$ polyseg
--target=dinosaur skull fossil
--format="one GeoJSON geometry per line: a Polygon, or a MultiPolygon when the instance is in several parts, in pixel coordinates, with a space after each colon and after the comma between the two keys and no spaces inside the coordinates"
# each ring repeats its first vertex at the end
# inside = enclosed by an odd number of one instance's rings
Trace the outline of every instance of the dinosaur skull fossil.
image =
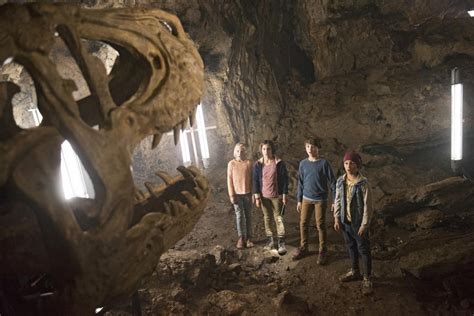
{"type": "Polygon", "coordinates": [[[12,99],[19,87],[9,82],[0,82],[0,230],[2,275],[50,274],[55,284],[54,311],[71,315],[91,314],[94,308],[128,296],[137,288],[141,279],[152,272],[161,254],[190,231],[204,210],[208,195],[207,180],[194,168],[177,168],[182,175],[174,178],[159,172],[165,183],[159,187],[147,183],[148,193],[143,193],[135,189],[130,169],[131,155],[135,146],[147,136],[153,135],[153,146],[157,145],[162,134],[172,129],[175,133],[175,141],[189,118],[191,123],[202,93],[203,65],[201,58],[176,17],[159,10],[132,9],[90,10],[68,5],[38,4],[17,5],[9,4],[0,7],[0,64],[11,58],[25,67],[33,79],[38,100],[37,105],[44,118],[39,127],[25,130],[16,125],[12,113],[12,99]],[[70,142],[86,168],[94,186],[95,198],[64,200],[58,186],[61,144],[65,139],[70,142]],[[49,53],[57,37],[64,41],[88,85],[90,95],[79,100],[73,98],[74,84],[60,76],[49,53]],[[119,56],[109,75],[100,60],[88,52],[83,40],[102,41],[117,50],[119,56]],[[27,225],[11,225],[21,222],[20,218],[28,218],[27,225]]]}

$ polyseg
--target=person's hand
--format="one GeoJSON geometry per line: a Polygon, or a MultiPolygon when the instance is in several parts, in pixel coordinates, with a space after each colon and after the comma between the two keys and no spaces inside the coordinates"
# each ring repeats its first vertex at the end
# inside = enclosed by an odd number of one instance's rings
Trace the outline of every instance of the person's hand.
{"type": "Polygon", "coordinates": [[[334,225],[334,229],[337,233],[338,232],[340,231],[340,221],[337,219],[336,218],[334,225]]]}
{"type": "Polygon", "coordinates": [[[259,208],[260,208],[261,204],[261,199],[260,198],[256,198],[255,201],[256,206],[259,208]]]}
{"type": "Polygon", "coordinates": [[[302,204],[303,203],[299,202],[297,204],[297,212],[300,213],[301,212],[302,204]]]}
{"type": "Polygon", "coordinates": [[[230,196],[230,200],[232,204],[235,204],[235,196],[230,196]]]}
{"type": "Polygon", "coordinates": [[[358,231],[358,235],[361,237],[363,236],[367,228],[366,226],[361,226],[358,231]]]}
{"type": "Polygon", "coordinates": [[[285,206],[287,203],[287,199],[286,195],[283,195],[282,198],[282,202],[285,206]]]}

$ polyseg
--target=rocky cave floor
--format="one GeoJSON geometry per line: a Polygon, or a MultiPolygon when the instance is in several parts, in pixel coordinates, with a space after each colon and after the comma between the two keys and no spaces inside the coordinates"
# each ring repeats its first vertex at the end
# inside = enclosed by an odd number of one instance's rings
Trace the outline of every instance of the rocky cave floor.
{"type": "MultiPolygon", "coordinates": [[[[342,284],[338,280],[339,276],[347,271],[350,263],[342,237],[332,229],[332,216],[328,213],[329,262],[324,266],[316,265],[317,245],[316,228],[312,226],[310,244],[311,255],[298,261],[293,261],[291,255],[299,244],[299,224],[295,199],[290,199],[285,218],[288,254],[280,257],[276,251],[263,251],[265,240],[262,214],[258,208],[253,210],[255,248],[239,250],[235,248],[237,238],[233,211],[228,201],[224,173],[210,175],[212,189],[207,209],[193,231],[162,256],[156,270],[151,277],[145,280],[138,292],[143,315],[167,315],[171,314],[186,315],[198,314],[225,315],[298,315],[302,314],[335,315],[474,315],[474,298],[458,295],[446,284],[423,284],[401,272],[399,260],[395,254],[398,248],[409,236],[406,232],[395,228],[385,230],[384,234],[372,234],[372,240],[374,294],[365,297],[360,290],[360,282],[342,284]]],[[[125,303],[104,313],[106,315],[132,315],[132,304],[125,303]]]]}

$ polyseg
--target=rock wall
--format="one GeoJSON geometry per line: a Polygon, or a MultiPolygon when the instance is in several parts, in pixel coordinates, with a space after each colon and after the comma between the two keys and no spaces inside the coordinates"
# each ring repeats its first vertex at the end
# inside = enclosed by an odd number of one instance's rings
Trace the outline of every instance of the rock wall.
{"type": "MultiPolygon", "coordinates": [[[[414,187],[439,180],[451,174],[449,165],[450,127],[450,71],[455,65],[462,69],[465,86],[465,113],[466,153],[472,152],[473,134],[474,20],[468,16],[467,10],[474,7],[474,0],[400,1],[367,0],[361,1],[317,1],[301,0],[219,1],[215,0],[105,1],[81,1],[87,7],[119,7],[126,6],[159,7],[178,15],[190,36],[197,44],[206,66],[206,83],[203,104],[208,125],[216,125],[217,129],[209,131],[211,158],[211,168],[223,168],[232,155],[233,144],[238,141],[247,142],[254,157],[258,156],[258,144],[264,139],[272,139],[277,142],[278,152],[288,163],[293,182],[299,160],[305,157],[303,145],[304,138],[312,134],[323,139],[322,153],[336,169],[340,168],[340,159],[346,148],[355,148],[362,152],[366,172],[370,177],[378,199],[406,187],[414,187]]],[[[174,147],[172,140],[164,138],[157,151],[151,151],[148,139],[136,150],[134,166],[138,183],[149,180],[151,174],[146,170],[172,169],[182,161],[179,147],[174,147]]]]}
{"type": "Polygon", "coordinates": [[[455,65],[462,69],[465,86],[465,114],[466,152],[472,151],[473,135],[473,105],[471,95],[473,90],[474,20],[468,16],[467,9],[474,7],[474,1],[461,1],[266,1],[257,2],[237,1],[222,3],[218,1],[163,1],[154,3],[180,16],[191,37],[198,43],[207,67],[207,99],[214,105],[223,143],[229,145],[237,141],[247,141],[256,157],[259,141],[270,138],[277,142],[279,153],[289,162],[290,172],[294,176],[298,161],[305,156],[303,143],[306,136],[315,135],[323,139],[323,153],[336,168],[340,167],[340,159],[346,148],[355,148],[362,151],[366,172],[372,180],[378,198],[391,194],[401,188],[414,187],[441,179],[451,174],[449,165],[450,127],[450,71],[455,65]]]}

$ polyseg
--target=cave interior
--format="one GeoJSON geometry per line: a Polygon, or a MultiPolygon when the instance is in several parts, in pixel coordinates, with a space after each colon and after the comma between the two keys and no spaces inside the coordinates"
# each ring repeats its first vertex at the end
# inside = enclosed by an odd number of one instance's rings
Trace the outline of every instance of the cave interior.
{"type": "MultiPolygon", "coordinates": [[[[105,243],[104,258],[90,264],[106,265],[96,273],[136,274],[135,282],[113,282],[88,294],[68,295],[62,308],[55,310],[57,283],[77,268],[68,255],[57,261],[54,253],[73,246],[41,242],[57,233],[44,231],[44,218],[35,214],[36,203],[19,203],[27,195],[15,195],[17,182],[16,167],[38,175],[31,163],[41,149],[22,152],[15,161],[2,158],[0,221],[1,272],[0,315],[60,315],[81,297],[101,315],[190,315],[201,314],[243,315],[256,314],[323,315],[334,314],[361,315],[473,315],[474,309],[474,10],[474,0],[391,1],[233,0],[89,0],[67,2],[71,6],[83,9],[84,22],[94,10],[135,9],[146,17],[147,11],[159,9],[178,17],[185,32],[177,36],[172,22],[162,24],[176,37],[190,39],[203,62],[202,87],[193,90],[192,104],[200,93],[195,124],[165,122],[158,143],[152,134],[111,139],[130,142],[130,155],[122,164],[130,167],[130,191],[115,186],[118,196],[131,195],[112,205],[119,208],[132,201],[133,193],[157,199],[153,205],[160,208],[174,193],[155,188],[172,185],[204,197],[192,206],[200,210],[192,219],[173,222],[171,238],[147,237],[144,249],[125,252],[108,267],[105,247],[111,254],[127,243],[110,237],[116,232],[97,217],[70,209],[83,232],[92,235],[101,227],[105,233],[93,235],[105,243]],[[321,140],[320,155],[330,163],[337,177],[344,173],[342,155],[351,148],[362,156],[362,173],[368,178],[373,195],[374,213],[370,226],[374,292],[370,297],[360,294],[359,284],[341,284],[337,278],[351,267],[342,236],[332,229],[334,221],[330,208],[327,213],[329,263],[323,267],[316,264],[318,236],[315,227],[310,228],[310,256],[294,262],[290,255],[299,245],[299,216],[296,210],[298,163],[306,157],[304,141],[311,136],[321,140]],[[274,141],[277,155],[285,162],[289,177],[289,198],[285,219],[288,254],[283,256],[263,249],[265,238],[262,210],[252,206],[254,248],[236,249],[235,215],[227,193],[226,169],[236,143],[245,143],[250,160],[260,159],[259,145],[264,140],[274,141]],[[451,117],[452,71],[457,67],[463,87],[463,155],[460,167],[453,170],[451,158],[451,117]],[[139,252],[155,252],[146,268],[139,268],[139,252]],[[137,268],[123,271],[118,267],[136,264],[137,268]],[[194,166],[186,172],[179,165],[194,166]],[[201,186],[201,174],[209,183],[201,186]],[[187,182],[191,171],[195,182],[187,182]]],[[[39,126],[57,125],[63,140],[43,129],[41,142],[54,138],[60,154],[49,157],[61,170],[63,178],[44,190],[64,194],[79,209],[96,209],[86,201],[110,197],[97,185],[101,170],[89,174],[95,156],[82,162],[63,141],[69,135],[44,107],[46,85],[38,83],[27,58],[7,58],[0,48],[0,120],[0,147],[5,158],[19,130],[32,132],[39,126]],[[5,105],[11,96],[12,114],[5,105]]],[[[109,81],[113,102],[127,106],[133,93],[142,89],[138,78],[131,75],[147,62],[107,40],[80,39],[82,51],[101,61],[104,77],[121,75],[115,65],[129,57],[133,62],[124,81],[109,81]]],[[[60,36],[55,36],[47,54],[74,100],[85,100],[96,94],[90,86],[91,78],[73,51],[68,29],[58,28],[60,36]]],[[[189,82],[183,79],[165,97],[177,101],[166,111],[180,113],[181,98],[172,99],[173,93],[184,95],[200,83],[192,69],[189,82]]],[[[115,123],[88,117],[85,110],[81,118],[91,126],[104,131],[115,123]]],[[[128,217],[129,228],[146,218],[148,204],[128,217]]],[[[104,162],[109,173],[118,168],[111,153],[104,162]]],[[[0,1],[0,14],[5,14],[16,1],[0,1]]],[[[157,77],[163,66],[154,59],[157,77]]],[[[72,314],[85,312],[82,308],[71,307],[72,314]]],[[[83,248],[89,255],[98,250],[94,247],[83,248]]],[[[67,281],[68,286],[77,287],[80,281],[67,281]]],[[[176,64],[177,72],[191,65],[176,64]]],[[[103,150],[112,153],[113,144],[108,144],[103,150]]],[[[101,281],[83,279],[85,285],[101,281]]],[[[113,18],[103,18],[113,28],[113,18]]],[[[27,29],[33,39],[37,30],[27,29]]]]}

